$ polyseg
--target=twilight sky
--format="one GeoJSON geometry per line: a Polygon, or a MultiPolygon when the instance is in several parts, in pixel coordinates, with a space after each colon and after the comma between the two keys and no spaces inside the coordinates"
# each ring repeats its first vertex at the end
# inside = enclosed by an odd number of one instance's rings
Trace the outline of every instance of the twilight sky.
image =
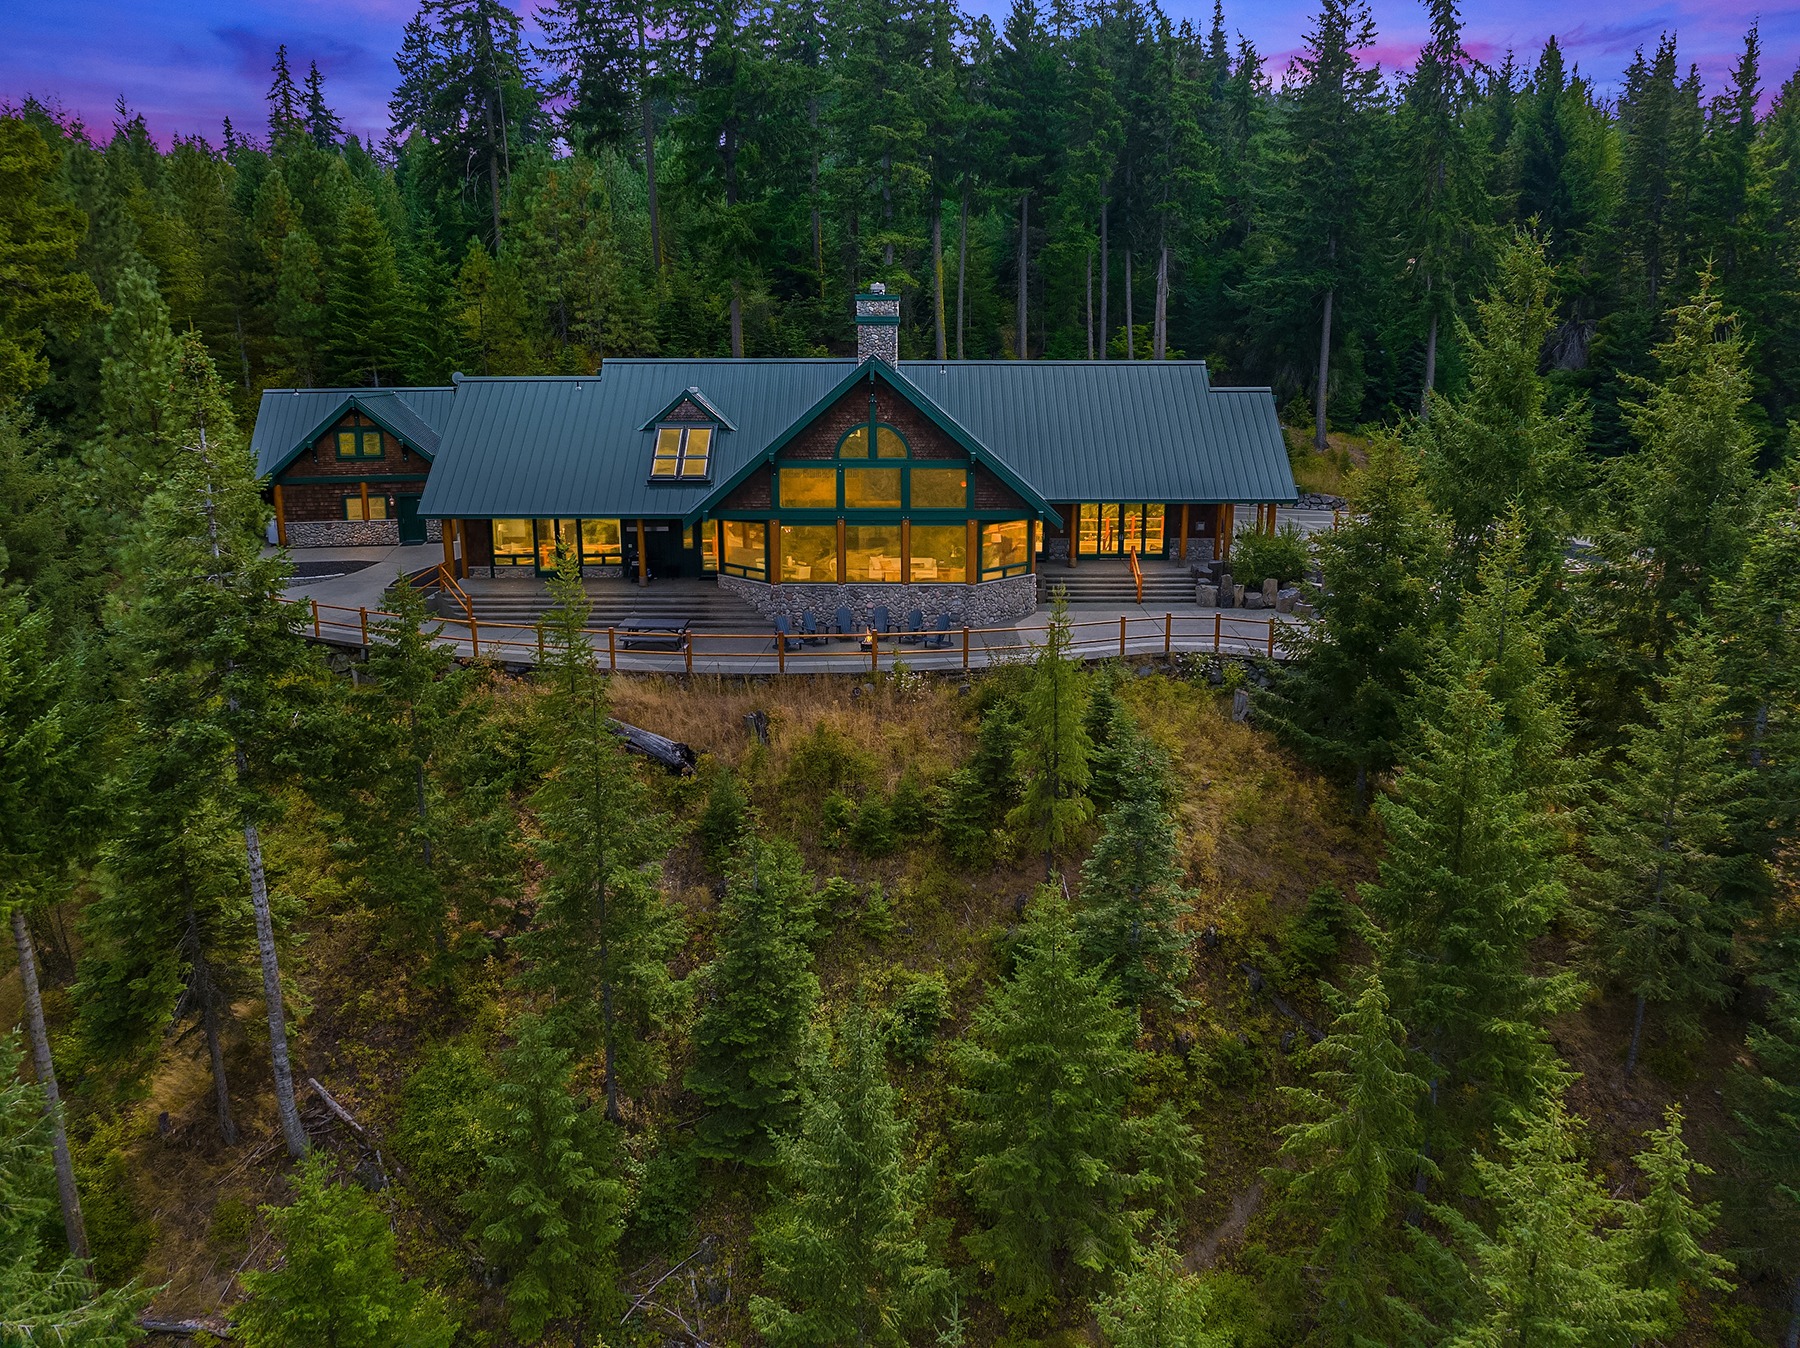
{"type": "MultiPolygon", "coordinates": [[[[29,93],[79,116],[97,133],[105,133],[119,97],[145,116],[160,142],[173,133],[199,132],[216,142],[222,117],[259,139],[266,131],[263,97],[277,43],[287,42],[298,77],[314,59],[326,76],[328,95],[350,131],[380,134],[386,127],[386,102],[396,74],[391,59],[417,0],[0,0],[0,104],[15,103],[29,93]]],[[[1800,2],[1758,5],[1756,0],[1650,0],[1628,7],[1591,1],[1572,10],[1557,0],[1465,0],[1468,47],[1477,58],[1497,60],[1510,46],[1527,62],[1553,32],[1584,72],[1610,91],[1638,45],[1651,47],[1665,29],[1679,34],[1682,63],[1696,62],[1712,88],[1731,66],[1747,26],[1760,15],[1766,91],[1777,89],[1800,61],[1800,2]]],[[[1295,47],[1317,0],[1226,0],[1226,25],[1252,38],[1278,73],[1295,47]]],[[[1408,64],[1426,30],[1418,0],[1373,0],[1381,37],[1375,54],[1386,68],[1408,64]]],[[[1163,0],[1172,15],[1205,24],[1212,0],[1163,0]]],[[[978,8],[1003,13],[1007,0],[975,0],[978,8]]]]}

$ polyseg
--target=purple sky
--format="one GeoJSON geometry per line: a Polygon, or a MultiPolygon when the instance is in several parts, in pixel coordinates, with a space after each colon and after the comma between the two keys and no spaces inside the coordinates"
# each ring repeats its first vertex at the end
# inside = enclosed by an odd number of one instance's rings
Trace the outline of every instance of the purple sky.
{"type": "MultiPolygon", "coordinates": [[[[330,99],[351,131],[380,133],[386,126],[386,103],[395,75],[392,59],[414,0],[5,0],[0,5],[0,102],[16,102],[28,94],[57,103],[101,133],[110,125],[118,97],[146,116],[157,139],[197,131],[216,141],[223,116],[259,139],[266,131],[263,98],[276,45],[287,42],[298,77],[314,59],[326,76],[330,99]]],[[[1800,60],[1800,3],[1758,7],[1753,0],[1656,0],[1626,11],[1594,3],[1572,9],[1554,0],[1465,0],[1469,49],[1480,59],[1497,59],[1510,45],[1528,61],[1552,32],[1602,89],[1612,90],[1637,45],[1652,46],[1664,29],[1678,32],[1683,63],[1696,62],[1714,87],[1734,60],[1747,26],[1760,13],[1766,90],[1778,88],[1800,60]]],[[[1317,0],[1226,0],[1227,26],[1252,38],[1278,71],[1298,42],[1317,0]]],[[[1414,0],[1374,0],[1383,66],[1407,65],[1425,31],[1423,7],[1414,0]]],[[[1212,0],[1164,0],[1173,15],[1206,22],[1212,0]]],[[[1004,11],[1006,0],[987,0],[984,9],[1004,11]]]]}

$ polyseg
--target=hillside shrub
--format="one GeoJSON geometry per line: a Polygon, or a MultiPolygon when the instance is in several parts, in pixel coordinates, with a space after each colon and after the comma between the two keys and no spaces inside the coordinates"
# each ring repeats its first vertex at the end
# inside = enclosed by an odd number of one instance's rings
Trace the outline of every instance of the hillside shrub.
{"type": "Polygon", "coordinates": [[[1230,570],[1235,580],[1248,586],[1259,586],[1269,577],[1281,584],[1294,584],[1303,579],[1310,565],[1310,551],[1305,536],[1291,522],[1274,535],[1247,530],[1239,533],[1232,543],[1230,570]]]}

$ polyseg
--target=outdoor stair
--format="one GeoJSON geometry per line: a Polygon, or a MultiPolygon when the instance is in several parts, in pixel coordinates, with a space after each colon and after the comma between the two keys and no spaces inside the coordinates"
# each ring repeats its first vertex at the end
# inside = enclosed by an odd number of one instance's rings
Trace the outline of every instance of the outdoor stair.
{"type": "MultiPolygon", "coordinates": [[[[1051,591],[1058,586],[1066,586],[1068,603],[1072,606],[1131,607],[1138,603],[1136,584],[1127,563],[1111,560],[1082,559],[1074,569],[1055,563],[1038,572],[1038,597],[1041,606],[1051,603],[1051,591]]],[[[1179,605],[1193,605],[1196,596],[1195,581],[1185,566],[1156,560],[1143,566],[1143,606],[1152,610],[1179,605]]]]}
{"type": "MultiPolygon", "coordinates": [[[[591,631],[621,625],[629,618],[649,619],[653,622],[689,620],[694,631],[761,633],[770,629],[770,623],[753,608],[710,582],[654,582],[642,588],[626,583],[588,587],[592,610],[587,624],[591,631]]],[[[530,628],[542,622],[555,603],[542,586],[489,589],[476,583],[467,587],[476,620],[483,625],[530,628]]],[[[460,605],[441,597],[437,607],[445,616],[460,617],[460,605]]]]}

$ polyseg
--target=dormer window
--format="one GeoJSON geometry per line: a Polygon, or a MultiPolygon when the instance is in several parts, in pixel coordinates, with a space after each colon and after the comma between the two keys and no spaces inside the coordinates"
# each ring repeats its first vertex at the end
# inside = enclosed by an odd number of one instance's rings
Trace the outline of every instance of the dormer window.
{"type": "Polygon", "coordinates": [[[652,480],[679,480],[694,481],[708,479],[710,467],[710,445],[714,429],[709,426],[681,426],[665,425],[657,429],[654,455],[650,476],[652,480]]]}

